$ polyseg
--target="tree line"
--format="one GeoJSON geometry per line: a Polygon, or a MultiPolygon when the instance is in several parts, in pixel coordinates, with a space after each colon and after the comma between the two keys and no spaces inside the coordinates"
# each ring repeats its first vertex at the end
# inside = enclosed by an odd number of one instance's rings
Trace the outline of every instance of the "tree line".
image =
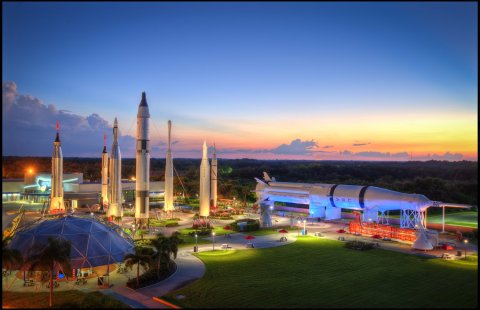
{"type": "MultiPolygon", "coordinates": [[[[417,193],[426,195],[431,200],[464,204],[477,205],[478,185],[478,162],[464,161],[453,162],[432,160],[424,162],[417,161],[397,162],[339,161],[304,161],[282,160],[226,159],[218,159],[218,194],[220,198],[236,199],[242,201],[254,202],[255,177],[262,179],[263,171],[268,172],[271,177],[275,177],[277,181],[294,182],[365,185],[376,186],[407,193],[417,193]]],[[[199,173],[200,159],[176,158],[174,162],[174,189],[177,194],[183,194],[188,197],[196,197],[199,189],[199,173]]],[[[51,157],[3,157],[3,166],[2,173],[4,178],[23,178],[25,172],[31,167],[37,172],[51,172],[51,157]]],[[[101,174],[101,158],[64,158],[64,173],[80,172],[84,174],[84,181],[100,182],[101,174]]],[[[151,181],[164,181],[165,159],[161,158],[151,158],[151,181]]],[[[124,158],[122,162],[122,178],[129,179],[135,175],[135,158],[124,158]]]]}

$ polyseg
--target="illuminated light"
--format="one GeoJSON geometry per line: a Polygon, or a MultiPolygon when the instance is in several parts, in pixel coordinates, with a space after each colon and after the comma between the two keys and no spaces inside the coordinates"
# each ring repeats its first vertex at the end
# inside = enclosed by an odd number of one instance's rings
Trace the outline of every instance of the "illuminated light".
{"type": "Polygon", "coordinates": [[[63,183],[69,182],[73,182],[78,180],[78,178],[73,178],[71,179],[63,180],[63,183]]]}
{"type": "Polygon", "coordinates": [[[131,179],[133,181],[137,180],[136,179],[136,178],[132,176],[131,179]]]}
{"type": "Polygon", "coordinates": [[[29,175],[30,174],[32,174],[34,170],[31,168],[28,170],[29,175]]]}

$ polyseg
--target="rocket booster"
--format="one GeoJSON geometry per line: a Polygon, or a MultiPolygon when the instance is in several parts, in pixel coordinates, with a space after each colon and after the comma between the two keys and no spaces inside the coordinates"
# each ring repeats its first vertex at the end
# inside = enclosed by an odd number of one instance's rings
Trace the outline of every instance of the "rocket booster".
{"type": "Polygon", "coordinates": [[[204,142],[203,147],[203,153],[200,168],[200,207],[199,216],[205,216],[203,217],[209,216],[210,210],[210,168],[208,159],[206,142],[204,142]]]}
{"type": "Polygon", "coordinates": [[[168,147],[166,157],[165,180],[165,198],[164,211],[171,211],[174,209],[173,198],[173,163],[171,151],[171,122],[169,119],[168,124],[168,147]]]}
{"type": "Polygon", "coordinates": [[[211,173],[210,171],[211,182],[210,187],[211,185],[211,193],[210,200],[211,198],[210,205],[216,208],[217,204],[217,162],[215,145],[214,143],[213,153],[211,163],[211,173]]]}
{"type": "Polygon", "coordinates": [[[122,216],[122,196],[121,173],[121,154],[120,149],[118,143],[118,125],[117,118],[115,118],[113,130],[113,138],[112,149],[110,157],[110,180],[109,199],[110,205],[108,209],[107,216],[114,216],[118,217],[122,216]]]}
{"type": "Polygon", "coordinates": [[[61,144],[59,136],[59,124],[57,120],[56,127],[56,138],[54,142],[54,148],[52,158],[52,166],[51,189],[49,213],[54,209],[61,210],[65,211],[63,196],[63,157],[61,148],[61,144]]]}
{"type": "Polygon", "coordinates": [[[102,154],[102,168],[101,178],[102,176],[101,183],[101,190],[102,202],[102,206],[108,204],[108,168],[109,170],[108,163],[108,155],[106,145],[106,136],[104,133],[104,146],[102,154]]]}
{"type": "Polygon", "coordinates": [[[137,119],[136,142],[136,189],[135,212],[135,219],[148,218],[149,214],[149,204],[150,158],[149,124],[149,117],[150,119],[149,109],[147,104],[145,92],[142,92],[142,98],[138,108],[137,119]]]}

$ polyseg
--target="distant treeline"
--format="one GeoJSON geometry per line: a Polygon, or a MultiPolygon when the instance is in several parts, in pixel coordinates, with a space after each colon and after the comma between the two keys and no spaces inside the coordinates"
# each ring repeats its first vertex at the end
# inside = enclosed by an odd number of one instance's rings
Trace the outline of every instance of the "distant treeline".
{"type": "MultiPolygon", "coordinates": [[[[218,159],[219,196],[226,198],[236,197],[240,201],[255,201],[255,196],[251,191],[255,189],[254,177],[261,178],[264,170],[278,181],[293,182],[311,182],[336,184],[369,185],[376,186],[407,193],[417,193],[426,195],[430,200],[477,205],[478,185],[478,163],[467,161],[453,162],[441,161],[377,162],[355,161],[303,161],[281,160],[225,159],[218,159]]],[[[174,159],[175,175],[179,175],[183,188],[179,181],[179,178],[175,177],[174,186],[177,193],[184,192],[186,196],[195,197],[199,188],[199,173],[200,159],[179,159],[174,159]]],[[[51,157],[3,157],[2,164],[2,177],[7,178],[23,178],[25,172],[30,168],[38,172],[51,172],[51,157]]],[[[95,181],[100,181],[101,175],[101,158],[64,158],[64,173],[83,172],[84,180],[95,181]]],[[[165,159],[161,158],[151,159],[151,181],[164,181],[165,159]]],[[[122,159],[122,178],[130,178],[135,176],[135,159],[131,158],[122,159]]]]}

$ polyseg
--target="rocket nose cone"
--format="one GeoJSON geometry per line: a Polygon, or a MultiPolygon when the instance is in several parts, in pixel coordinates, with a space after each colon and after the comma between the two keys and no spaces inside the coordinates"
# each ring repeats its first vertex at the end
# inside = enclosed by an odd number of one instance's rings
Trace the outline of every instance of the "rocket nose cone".
{"type": "Polygon", "coordinates": [[[148,106],[147,104],[146,97],[146,93],[144,92],[142,92],[142,97],[141,102],[139,106],[141,107],[142,106],[148,106]]]}
{"type": "Polygon", "coordinates": [[[204,140],[202,151],[203,151],[202,154],[203,158],[207,158],[207,146],[205,141],[204,140]]]}

